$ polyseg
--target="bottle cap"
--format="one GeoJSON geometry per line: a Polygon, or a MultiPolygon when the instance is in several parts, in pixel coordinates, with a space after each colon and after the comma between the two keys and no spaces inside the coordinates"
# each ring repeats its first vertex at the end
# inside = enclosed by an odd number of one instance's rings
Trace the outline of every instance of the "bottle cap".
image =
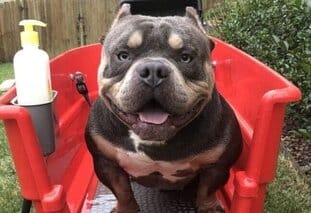
{"type": "Polygon", "coordinates": [[[20,27],[21,26],[24,26],[24,31],[21,32],[21,44],[23,48],[26,45],[30,45],[39,46],[39,39],[38,32],[34,31],[33,26],[37,26],[46,27],[46,24],[42,22],[37,20],[27,19],[28,20],[23,20],[19,22],[20,27]]]}

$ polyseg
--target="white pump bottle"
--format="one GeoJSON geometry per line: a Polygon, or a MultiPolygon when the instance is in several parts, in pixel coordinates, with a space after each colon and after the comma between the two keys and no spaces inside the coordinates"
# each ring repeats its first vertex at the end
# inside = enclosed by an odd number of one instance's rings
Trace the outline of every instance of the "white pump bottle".
{"type": "Polygon", "coordinates": [[[51,101],[52,97],[51,79],[50,75],[49,58],[48,54],[44,51],[39,48],[39,43],[38,32],[33,30],[33,25],[45,27],[46,25],[45,23],[35,20],[23,20],[18,24],[25,27],[25,31],[21,32],[21,44],[23,48],[16,53],[13,60],[16,84],[17,100],[19,105],[27,106],[32,105],[38,105],[47,103],[51,101]]]}

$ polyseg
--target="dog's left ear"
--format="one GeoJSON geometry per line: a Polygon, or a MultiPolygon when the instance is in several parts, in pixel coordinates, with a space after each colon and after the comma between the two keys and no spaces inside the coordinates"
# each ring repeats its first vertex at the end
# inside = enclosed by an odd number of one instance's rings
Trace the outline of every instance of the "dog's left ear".
{"type": "MultiPolygon", "coordinates": [[[[189,18],[190,18],[194,25],[197,27],[207,36],[208,33],[207,32],[203,26],[200,19],[198,14],[195,8],[191,7],[186,7],[186,11],[185,16],[189,18]]],[[[214,42],[210,39],[209,38],[210,46],[210,51],[212,51],[213,50],[215,46],[214,42]]]]}

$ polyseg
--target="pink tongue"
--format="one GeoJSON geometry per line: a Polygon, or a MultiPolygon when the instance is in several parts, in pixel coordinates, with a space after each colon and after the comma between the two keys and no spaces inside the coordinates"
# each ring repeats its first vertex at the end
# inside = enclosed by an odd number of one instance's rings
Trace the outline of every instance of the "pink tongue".
{"type": "Polygon", "coordinates": [[[168,113],[159,111],[146,111],[142,112],[138,112],[140,120],[147,123],[156,124],[163,124],[167,119],[169,115],[168,113]]]}

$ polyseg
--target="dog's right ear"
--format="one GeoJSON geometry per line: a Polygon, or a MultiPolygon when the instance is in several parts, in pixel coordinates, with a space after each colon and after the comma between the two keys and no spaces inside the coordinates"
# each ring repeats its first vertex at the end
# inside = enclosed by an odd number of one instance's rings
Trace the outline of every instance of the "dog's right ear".
{"type": "Polygon", "coordinates": [[[112,27],[120,21],[118,20],[120,20],[125,17],[129,15],[131,15],[131,6],[132,5],[125,3],[121,5],[121,7],[118,12],[116,17],[113,22],[112,27]]]}

